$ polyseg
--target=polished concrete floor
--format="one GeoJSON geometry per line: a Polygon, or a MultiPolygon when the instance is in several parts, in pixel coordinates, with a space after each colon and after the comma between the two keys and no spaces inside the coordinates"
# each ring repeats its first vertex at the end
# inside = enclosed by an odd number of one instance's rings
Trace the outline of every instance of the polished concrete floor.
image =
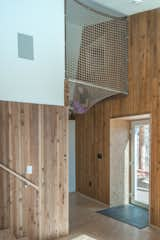
{"type": "Polygon", "coordinates": [[[152,228],[147,227],[147,228],[140,230],[136,228],[115,220],[102,215],[96,213],[97,210],[104,209],[106,206],[100,203],[88,199],[81,195],[77,193],[71,193],[70,196],[70,236],[60,239],[65,240],[121,240],[160,240],[160,231],[152,228]]]}

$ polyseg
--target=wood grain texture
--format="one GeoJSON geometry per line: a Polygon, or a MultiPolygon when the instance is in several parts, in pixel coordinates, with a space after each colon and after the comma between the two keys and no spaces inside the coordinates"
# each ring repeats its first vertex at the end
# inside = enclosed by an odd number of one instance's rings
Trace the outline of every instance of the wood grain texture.
{"type": "Polygon", "coordinates": [[[78,191],[89,196],[105,203],[109,203],[109,183],[108,181],[109,161],[106,161],[109,148],[109,138],[107,129],[109,125],[108,116],[105,117],[104,115],[106,111],[111,106],[107,105],[100,104],[91,109],[84,115],[80,115],[76,117],[76,158],[77,162],[76,165],[76,170],[77,178],[76,176],[77,191],[78,191]],[[97,160],[97,154],[102,152],[102,160],[97,160]]]}
{"type": "Polygon", "coordinates": [[[10,231],[17,239],[27,237],[31,240],[50,239],[58,236],[62,236],[68,233],[68,156],[67,141],[68,131],[67,133],[68,113],[67,108],[61,107],[29,104],[6,102],[0,102],[0,130],[2,134],[0,136],[0,148],[1,162],[39,187],[39,192],[35,189],[26,185],[14,176],[0,169],[0,189],[1,193],[0,204],[1,211],[0,220],[0,227],[3,229],[10,227],[10,231]],[[30,175],[25,173],[28,165],[32,165],[33,173],[30,175]]]}
{"type": "Polygon", "coordinates": [[[77,183],[77,190],[87,195],[109,204],[109,161],[110,157],[109,148],[109,131],[110,118],[143,114],[150,113],[152,118],[151,125],[152,136],[151,157],[151,187],[150,210],[150,223],[160,227],[160,143],[160,30],[160,9],[146,12],[129,17],[129,96],[117,96],[106,100],[93,107],[88,113],[83,116],[76,116],[76,129],[77,183]],[[96,161],[96,155],[99,151],[103,153],[103,158],[101,163],[96,161]],[[90,179],[92,179],[92,187],[89,186],[90,179]]]}
{"type": "MultiPolygon", "coordinates": [[[[10,142],[9,147],[9,167],[15,171],[21,174],[34,183],[38,185],[38,177],[39,173],[38,168],[39,161],[38,156],[38,147],[39,143],[38,132],[38,106],[30,104],[8,103],[9,113],[9,138],[10,142]],[[26,167],[31,164],[33,169],[33,174],[31,175],[26,174],[26,167]]],[[[13,234],[18,238],[20,238],[28,236],[32,239],[38,239],[38,227],[39,223],[38,212],[38,193],[33,189],[29,187],[27,189],[23,182],[20,181],[11,175],[10,176],[10,227],[13,234]]]]}
{"type": "Polygon", "coordinates": [[[43,114],[41,115],[42,121],[42,130],[41,132],[44,149],[41,152],[41,163],[40,170],[41,174],[39,179],[40,193],[40,211],[41,215],[40,220],[40,239],[52,239],[57,237],[66,235],[68,232],[68,160],[68,147],[67,143],[68,133],[68,110],[63,108],[55,108],[48,106],[43,106],[43,114]],[[53,129],[52,124],[54,127],[53,129]]]}
{"type": "MultiPolygon", "coordinates": [[[[0,169],[0,229],[7,229],[9,226],[9,180],[8,176],[9,177],[8,173],[0,169]]],[[[9,148],[8,143],[8,134],[6,134],[8,131],[8,119],[6,122],[6,120],[8,117],[6,110],[7,106],[7,104],[5,103],[1,106],[0,111],[0,130],[1,128],[0,135],[0,161],[2,161],[2,163],[8,165],[9,162],[8,155],[9,148]]]]}

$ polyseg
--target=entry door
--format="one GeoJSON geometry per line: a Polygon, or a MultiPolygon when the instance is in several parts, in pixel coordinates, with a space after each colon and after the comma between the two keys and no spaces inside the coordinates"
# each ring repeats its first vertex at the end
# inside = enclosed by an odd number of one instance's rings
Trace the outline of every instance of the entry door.
{"type": "Polygon", "coordinates": [[[150,172],[150,123],[149,119],[144,121],[138,121],[132,122],[132,126],[131,149],[131,203],[145,207],[148,207],[149,203],[149,198],[150,172]]]}

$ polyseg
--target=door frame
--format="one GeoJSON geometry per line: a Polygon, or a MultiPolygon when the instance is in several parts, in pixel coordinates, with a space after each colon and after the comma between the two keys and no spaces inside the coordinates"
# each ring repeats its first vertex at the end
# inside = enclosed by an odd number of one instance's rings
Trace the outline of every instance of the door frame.
{"type": "Polygon", "coordinates": [[[150,200],[151,182],[151,119],[143,119],[141,120],[133,120],[131,121],[130,130],[130,197],[129,202],[136,205],[144,208],[149,209],[150,205],[150,200]],[[136,126],[140,126],[145,124],[149,124],[149,140],[150,144],[149,153],[150,158],[149,161],[149,204],[142,203],[135,200],[134,197],[134,191],[135,187],[134,180],[134,152],[135,148],[134,143],[134,127],[136,126]]]}

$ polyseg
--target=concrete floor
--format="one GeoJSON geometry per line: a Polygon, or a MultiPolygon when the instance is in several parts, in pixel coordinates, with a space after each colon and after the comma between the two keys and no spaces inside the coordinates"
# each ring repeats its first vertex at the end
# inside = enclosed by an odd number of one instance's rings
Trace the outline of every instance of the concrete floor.
{"type": "Polygon", "coordinates": [[[86,198],[78,193],[71,193],[70,196],[70,236],[60,239],[63,240],[119,240],[160,240],[160,230],[154,229],[148,227],[142,230],[136,228],[123,223],[117,221],[111,218],[106,217],[95,212],[98,210],[104,209],[105,205],[96,202],[86,198]]]}

